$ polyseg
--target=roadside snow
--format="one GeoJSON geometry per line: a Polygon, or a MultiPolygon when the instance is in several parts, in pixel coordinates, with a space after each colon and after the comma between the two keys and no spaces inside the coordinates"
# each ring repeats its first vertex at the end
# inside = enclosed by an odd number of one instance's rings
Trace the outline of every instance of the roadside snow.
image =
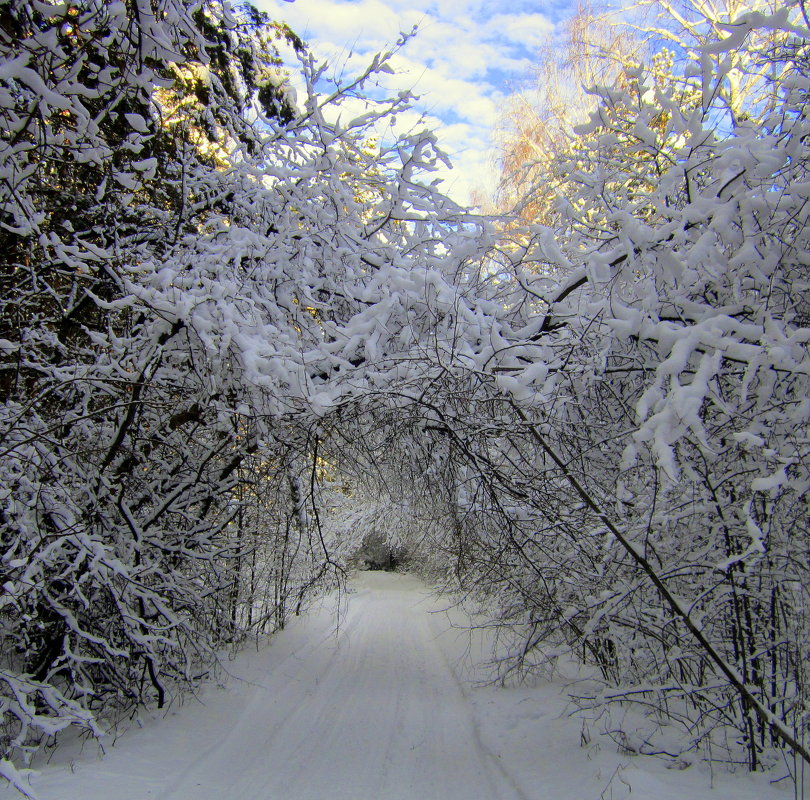
{"type": "MultiPolygon", "coordinates": [[[[582,720],[568,716],[565,690],[561,682],[516,690],[470,684],[476,673],[467,657],[471,639],[450,626],[449,620],[415,577],[384,573],[360,573],[346,597],[336,634],[334,600],[327,601],[283,632],[261,651],[245,653],[229,665],[234,678],[226,689],[209,689],[203,696],[127,732],[106,745],[104,758],[95,743],[73,743],[59,748],[30,784],[42,800],[537,800],[619,800],[643,798],[654,800],[773,800],[794,796],[786,781],[774,787],[762,776],[715,774],[713,791],[709,772],[697,764],[683,770],[668,769],[672,761],[621,755],[611,741],[593,731],[589,746],[580,747],[582,720]]],[[[0,800],[20,797],[7,786],[0,789],[0,800]]],[[[480,638],[472,643],[476,657],[485,643],[480,638]]]]}

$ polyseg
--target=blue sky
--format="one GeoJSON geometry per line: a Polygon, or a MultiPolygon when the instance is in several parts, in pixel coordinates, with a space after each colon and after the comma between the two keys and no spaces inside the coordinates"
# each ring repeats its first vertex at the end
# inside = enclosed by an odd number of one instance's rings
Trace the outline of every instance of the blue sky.
{"type": "Polygon", "coordinates": [[[418,124],[420,115],[426,115],[425,125],[435,130],[444,149],[448,152],[456,168],[445,176],[444,191],[465,204],[472,190],[494,185],[492,135],[510,95],[529,79],[540,46],[573,11],[570,0],[543,3],[514,1],[507,4],[469,0],[295,0],[290,2],[256,0],[257,5],[275,18],[286,22],[304,39],[319,58],[329,62],[333,71],[345,70],[347,75],[362,68],[376,52],[391,45],[401,33],[417,25],[420,31],[394,59],[395,74],[384,78],[388,88],[396,91],[411,89],[421,98],[413,113],[401,121],[403,125],[418,124]]]}

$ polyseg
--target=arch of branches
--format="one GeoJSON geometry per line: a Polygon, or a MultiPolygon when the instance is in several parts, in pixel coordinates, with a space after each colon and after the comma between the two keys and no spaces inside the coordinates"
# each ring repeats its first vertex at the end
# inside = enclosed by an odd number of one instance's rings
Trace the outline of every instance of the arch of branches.
{"type": "Polygon", "coordinates": [[[727,40],[709,42],[701,70],[667,82],[640,69],[621,89],[607,91],[573,151],[560,152],[541,184],[559,188],[544,225],[502,225],[456,206],[428,180],[445,159],[429,131],[376,142],[374,127],[407,109],[408,96],[378,97],[371,83],[389,68],[390,52],[328,97],[315,92],[321,71],[294,33],[251,10],[237,12],[227,4],[156,0],[149,15],[137,4],[53,6],[15,0],[2,8],[0,278],[0,584],[0,687],[2,774],[24,791],[16,766],[68,725],[95,732],[140,704],[158,703],[208,676],[223,645],[277,629],[314,594],[336,586],[367,535],[383,533],[434,579],[483,602],[502,632],[501,668],[514,676],[545,668],[563,653],[582,659],[598,676],[586,705],[637,701],[683,726],[689,747],[724,746],[756,768],[781,749],[808,756],[808,432],[807,164],[805,39],[796,19],[747,17],[727,40]],[[720,125],[713,87],[728,79],[717,53],[749,45],[760,28],[782,33],[767,55],[785,69],[759,118],[720,125]],[[286,46],[308,92],[294,102],[278,68],[286,46]],[[355,107],[362,96],[368,111],[355,119],[334,109],[355,107]]]}

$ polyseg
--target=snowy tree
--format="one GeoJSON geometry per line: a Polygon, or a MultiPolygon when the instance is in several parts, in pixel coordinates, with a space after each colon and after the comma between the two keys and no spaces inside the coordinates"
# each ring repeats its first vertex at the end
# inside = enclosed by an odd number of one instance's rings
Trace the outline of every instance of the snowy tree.
{"type": "Polygon", "coordinates": [[[475,251],[476,223],[421,178],[443,160],[432,135],[420,133],[371,149],[375,122],[408,107],[405,95],[368,103],[368,114],[350,122],[335,109],[387,64],[383,53],[351,84],[323,97],[316,89],[321,69],[287,28],[219,3],[200,5],[171,0],[148,7],[91,3],[50,7],[24,1],[3,6],[2,70],[3,272],[0,372],[3,576],[1,693],[4,753],[23,760],[44,740],[72,723],[99,733],[124,710],[155,701],[160,705],[213,669],[216,647],[249,631],[273,630],[318,587],[341,576],[320,525],[320,420],[342,404],[402,377],[455,297],[448,280],[475,251]],[[270,43],[277,41],[297,67],[308,94],[294,107],[270,43]]]}
{"type": "Polygon", "coordinates": [[[370,99],[373,75],[391,69],[385,52],[351,82],[319,94],[323,71],[292,31],[249,9],[167,0],[150,5],[6,3],[2,12],[0,91],[3,190],[0,340],[0,519],[2,566],[0,699],[4,755],[22,761],[43,741],[71,724],[99,733],[123,712],[168,698],[215,668],[217,647],[282,626],[316,591],[340,582],[344,565],[369,532],[383,533],[449,582],[499,609],[508,672],[537,669],[562,652],[585,654],[605,683],[585,704],[637,699],[684,723],[695,744],[741,746],[754,769],[776,744],[807,758],[807,443],[808,307],[806,283],[807,33],[791,10],[686,28],[700,33],[681,66],[667,54],[649,69],[623,62],[620,81],[594,90],[595,110],[571,146],[547,148],[526,175],[543,186],[540,218],[507,232],[453,204],[428,181],[444,157],[429,131],[386,139],[379,128],[408,107],[408,95],[370,99]],[[727,90],[741,64],[748,71],[747,114],[727,90]],[[282,52],[305,92],[295,100],[281,68],[282,52]]]}
{"type": "Polygon", "coordinates": [[[523,631],[516,655],[524,660],[555,653],[554,643],[584,647],[607,681],[601,699],[638,698],[684,720],[695,742],[743,743],[752,769],[774,742],[809,756],[802,742],[808,725],[806,689],[807,485],[807,291],[802,276],[806,254],[803,186],[805,178],[806,33],[784,9],[769,16],[754,12],[715,26],[723,36],[708,34],[676,75],[660,81],[654,68],[637,70],[630,84],[596,89],[600,104],[588,124],[578,129],[577,147],[537,167],[559,177],[554,228],[533,228],[535,250],[516,272],[526,328],[505,332],[487,368],[512,399],[514,429],[540,449],[532,458],[517,438],[516,480],[541,494],[522,517],[526,537],[502,550],[523,565],[523,576],[503,606],[523,631]],[[746,117],[731,100],[720,102],[736,64],[772,65],[757,72],[760,92],[748,92],[745,101],[753,112],[746,117]],[[683,86],[699,88],[692,102],[683,103],[683,86]],[[554,288],[549,274],[564,276],[554,288]]]}

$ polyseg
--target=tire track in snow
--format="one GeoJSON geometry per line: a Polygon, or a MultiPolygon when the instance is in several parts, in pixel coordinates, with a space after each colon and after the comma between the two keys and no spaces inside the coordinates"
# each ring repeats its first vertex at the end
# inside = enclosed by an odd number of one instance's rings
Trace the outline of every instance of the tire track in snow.
{"type": "MultiPolygon", "coordinates": [[[[480,728],[472,708],[467,691],[463,682],[453,664],[449,661],[445,652],[438,644],[437,640],[440,632],[435,630],[433,620],[429,619],[429,625],[434,635],[432,641],[454,682],[459,693],[464,700],[464,704],[477,749],[494,767],[513,792],[509,796],[519,800],[532,800],[522,790],[518,784],[502,764],[501,759],[486,746],[481,735],[480,728]]],[[[493,797],[500,796],[493,793],[493,797]]]]}
{"type": "MultiPolygon", "coordinates": [[[[427,610],[418,607],[425,589],[409,576],[366,573],[360,579],[365,590],[349,595],[345,623],[336,638],[316,636],[267,671],[240,717],[222,740],[203,753],[178,776],[164,800],[364,800],[526,800],[495,757],[483,745],[464,689],[436,638],[427,610]]],[[[313,620],[297,620],[298,635],[302,635],[313,620]]]]}
{"type": "MultiPolygon", "coordinates": [[[[309,661],[307,654],[314,650],[320,651],[326,647],[332,646],[336,636],[335,628],[331,627],[325,635],[304,642],[278,662],[274,663],[261,682],[252,682],[254,690],[244,702],[245,712],[228,731],[224,739],[215,742],[207,748],[175,777],[168,788],[164,800],[172,800],[176,797],[185,799],[186,795],[181,788],[190,782],[194,783],[196,789],[200,788],[195,777],[201,766],[232,745],[241,746],[246,735],[246,730],[254,719],[260,719],[262,728],[267,727],[266,708],[266,699],[260,699],[258,707],[251,708],[251,701],[264,693],[272,693],[276,688],[280,674],[288,670],[291,662],[306,665],[309,661]]],[[[298,709],[294,706],[272,719],[273,727],[266,741],[269,747],[273,738],[283,727],[285,723],[298,709]]],[[[348,636],[351,630],[359,623],[359,619],[344,619],[338,631],[338,635],[348,636]]],[[[322,678],[338,663],[333,658],[321,674],[322,678]]]]}

